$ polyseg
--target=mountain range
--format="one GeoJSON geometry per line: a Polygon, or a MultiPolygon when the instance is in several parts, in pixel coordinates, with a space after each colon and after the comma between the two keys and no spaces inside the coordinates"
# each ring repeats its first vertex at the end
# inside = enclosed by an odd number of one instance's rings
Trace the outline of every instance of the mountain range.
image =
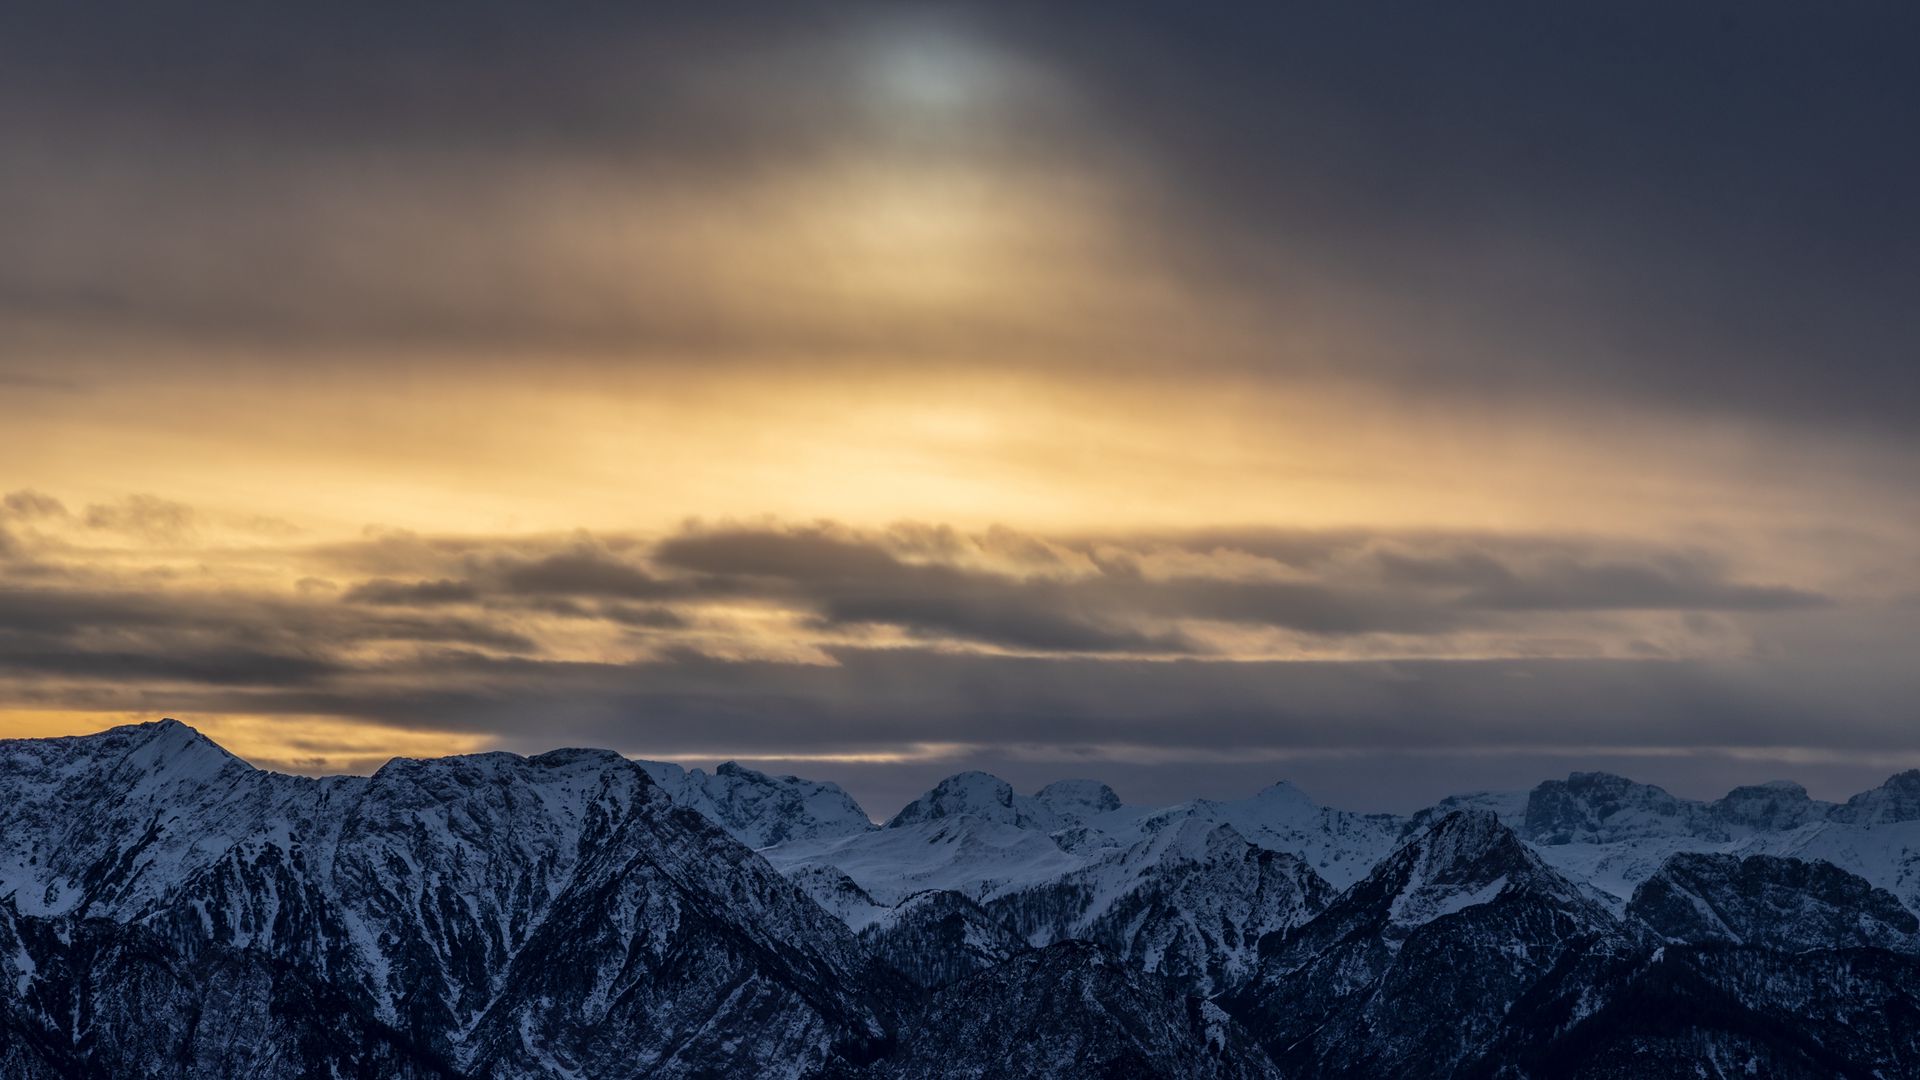
{"type": "Polygon", "coordinates": [[[836,785],[724,764],[709,772],[589,750],[394,760],[370,776],[300,777],[259,770],[170,719],[80,737],[0,741],[0,1076],[13,1077],[828,1077],[1920,1077],[1920,770],[1835,804],[1781,781],[1698,802],[1606,773],[1577,773],[1522,792],[1461,794],[1409,816],[1325,808],[1284,782],[1244,799],[1133,807],[1097,781],[1061,780],[1028,795],[977,771],[949,777],[881,825],[836,785]]]}

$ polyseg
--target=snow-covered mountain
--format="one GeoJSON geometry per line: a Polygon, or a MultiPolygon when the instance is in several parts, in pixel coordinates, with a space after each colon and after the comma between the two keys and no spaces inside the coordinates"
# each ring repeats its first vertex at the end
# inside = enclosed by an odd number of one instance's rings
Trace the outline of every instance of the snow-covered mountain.
{"type": "Polygon", "coordinates": [[[792,841],[826,839],[857,835],[877,828],[862,808],[836,784],[800,779],[792,775],[770,776],[729,761],[721,764],[710,774],[700,769],[687,770],[668,762],[638,761],[638,765],[676,802],[703,815],[755,850],[792,841]]]}
{"type": "Polygon", "coordinates": [[[1634,893],[1627,912],[1669,941],[1693,943],[1724,942],[1793,952],[1868,947],[1920,953],[1920,920],[1890,893],[1830,863],[1766,855],[1736,856],[1684,853],[1672,857],[1634,893]]]}
{"type": "Polygon", "coordinates": [[[1903,774],[1842,804],[1819,803],[1793,783],[1752,785],[1707,803],[1606,774],[1578,773],[1522,793],[1462,794],[1406,818],[1325,808],[1283,782],[1243,799],[1133,807],[1096,780],[1059,781],[1027,796],[981,772],[944,780],[880,828],[837,786],[725,764],[710,773],[588,750],[395,760],[370,777],[296,778],[255,769],[181,724],[164,721],[79,738],[0,741],[0,1076],[531,1077],[672,1076],[1357,1076],[1920,1075],[1920,774],[1903,774]]]}
{"type": "MultiPolygon", "coordinates": [[[[7,956],[9,1045],[44,1047],[39,1067],[59,1076],[78,1058],[113,1075],[150,1075],[107,1062],[171,1060],[198,994],[233,977],[227,957],[259,970],[259,992],[330,1003],[309,1020],[384,1033],[395,1072],[443,1069],[508,1076],[645,1071],[659,1075],[707,1075],[720,1068],[799,1076],[886,1038],[890,1015],[867,986],[865,954],[847,928],[708,819],[672,803],[638,766],[608,751],[560,751],[531,758],[500,754],[390,763],[372,776],[307,779],[254,770],[184,726],[168,721],[78,738],[0,743],[0,902],[22,947],[7,956]],[[137,950],[159,974],[100,962],[101,950],[137,950]],[[729,1009],[757,1017],[752,1028],[715,1029],[711,1017],[729,1009]]],[[[276,1066],[292,1076],[339,1071],[343,1063],[301,1028],[276,1066]]]]}
{"type": "Polygon", "coordinates": [[[1189,990],[1204,994],[1239,981],[1250,971],[1261,937],[1301,924],[1324,909],[1334,890],[1299,856],[1258,847],[1245,840],[1231,826],[1197,817],[1176,818],[1126,849],[1111,849],[1084,867],[1056,879],[1002,895],[987,905],[1005,924],[1035,946],[1073,939],[1097,942],[1122,957],[1189,990]]]}
{"type": "Polygon", "coordinates": [[[1293,785],[1283,781],[1271,785],[1247,799],[1223,801],[1200,799],[1162,809],[1140,819],[1139,830],[1148,833],[1190,819],[1229,825],[1241,836],[1260,847],[1298,855],[1323,878],[1341,889],[1364,877],[1379,859],[1393,850],[1406,830],[1407,820],[1396,815],[1358,813],[1321,806],[1293,785]]]}
{"type": "Polygon", "coordinates": [[[881,829],[811,837],[765,848],[763,854],[790,877],[816,877],[824,867],[843,873],[872,899],[890,907],[915,893],[931,890],[955,891],[979,902],[1062,877],[1123,842],[1118,838],[1138,836],[1132,822],[1145,811],[1122,806],[1110,788],[1085,781],[1060,781],[1031,796],[1018,796],[1006,782],[982,772],[966,772],[947,778],[899,812],[881,829]]]}
{"type": "Polygon", "coordinates": [[[1920,772],[1906,772],[1840,805],[1814,801],[1799,784],[1780,782],[1739,788],[1712,803],[1678,798],[1656,787],[1601,773],[1575,773],[1566,780],[1542,783],[1529,794],[1517,830],[1548,863],[1570,878],[1593,886],[1621,906],[1670,856],[1681,852],[1738,855],[1769,854],[1828,861],[1896,894],[1906,906],[1920,910],[1920,772]]]}
{"type": "Polygon", "coordinates": [[[1611,913],[1545,864],[1489,811],[1467,809],[1446,815],[1410,839],[1315,918],[1293,931],[1270,936],[1262,946],[1258,973],[1229,996],[1224,1003],[1262,1040],[1289,1076],[1351,1075],[1362,1062],[1368,1075],[1447,1076],[1480,1056],[1516,1003],[1567,967],[1600,962],[1632,951],[1634,938],[1611,913]]]}

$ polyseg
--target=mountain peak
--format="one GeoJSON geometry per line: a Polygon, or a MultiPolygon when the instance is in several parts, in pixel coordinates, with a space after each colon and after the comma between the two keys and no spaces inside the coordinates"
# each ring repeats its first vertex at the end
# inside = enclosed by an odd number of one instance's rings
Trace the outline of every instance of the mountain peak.
{"type": "Polygon", "coordinates": [[[1541,782],[1528,796],[1523,825],[1529,840],[1546,844],[1600,842],[1692,832],[1700,828],[1706,811],[1702,804],[1680,799],[1660,788],[1606,772],[1574,772],[1566,779],[1541,782]]]}
{"type": "Polygon", "coordinates": [[[709,774],[700,769],[687,770],[670,763],[644,761],[636,763],[663,789],[672,801],[701,813],[748,846],[758,849],[789,841],[840,837],[870,830],[874,826],[863,809],[838,785],[789,775],[770,775],[729,760],[720,764],[709,774]]]}
{"type": "Polygon", "coordinates": [[[1711,805],[1714,814],[1730,823],[1761,830],[1776,831],[1790,829],[1822,817],[1832,804],[1816,803],[1802,785],[1791,781],[1777,780],[1764,783],[1737,787],[1711,805]]]}
{"type": "Polygon", "coordinates": [[[1834,819],[1853,824],[1875,824],[1920,820],[1920,768],[1895,774],[1878,787],[1854,796],[1832,813],[1834,819]]]}
{"type": "Polygon", "coordinates": [[[1418,926],[1450,913],[1489,902],[1509,890],[1525,888],[1542,890],[1550,896],[1572,898],[1578,890],[1547,868],[1491,810],[1472,808],[1451,812],[1410,839],[1369,877],[1370,892],[1388,900],[1387,922],[1400,927],[1418,926]]]}
{"type": "Polygon", "coordinates": [[[1037,802],[1058,813],[1099,814],[1119,809],[1122,804],[1116,793],[1106,784],[1091,779],[1063,779],[1047,784],[1031,797],[1037,802]]]}
{"type": "Polygon", "coordinates": [[[126,733],[130,737],[123,761],[126,766],[145,774],[185,780],[210,779],[232,768],[254,771],[252,767],[194,728],[171,717],[156,721],[126,726],[100,734],[126,733]]]}
{"type": "Polygon", "coordinates": [[[945,778],[918,799],[901,810],[886,826],[893,828],[964,814],[976,815],[1012,824],[1021,817],[1016,809],[1014,792],[1006,781],[982,771],[966,771],[945,778]]]}
{"type": "Polygon", "coordinates": [[[1497,847],[1506,846],[1519,850],[1518,838],[1499,819],[1494,812],[1480,808],[1467,808],[1454,811],[1440,818],[1418,839],[1423,853],[1422,864],[1430,869],[1452,868],[1478,860],[1497,847]]]}
{"type": "Polygon", "coordinates": [[[1253,797],[1257,801],[1268,804],[1291,804],[1318,809],[1320,805],[1303,791],[1291,782],[1286,780],[1278,780],[1257,792],[1253,797]]]}

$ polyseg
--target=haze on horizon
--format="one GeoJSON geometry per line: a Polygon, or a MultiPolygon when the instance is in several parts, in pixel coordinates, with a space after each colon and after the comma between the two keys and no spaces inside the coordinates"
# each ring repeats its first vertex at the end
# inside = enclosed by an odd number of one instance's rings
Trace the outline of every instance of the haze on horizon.
{"type": "Polygon", "coordinates": [[[26,2],[0,15],[0,737],[71,733],[174,715],[263,766],[313,772],[366,771],[390,756],[586,745],[695,764],[724,759],[841,782],[877,814],[960,768],[988,768],[1026,790],[1056,776],[1096,775],[1138,802],[1247,793],[1281,776],[1338,805],[1403,810],[1445,794],[1603,767],[1698,797],[1781,776],[1839,798],[1920,763],[1920,356],[1920,143],[1905,136],[1920,95],[1920,14],[1893,6],[1726,3],[1443,9],[890,4],[531,8],[502,5],[69,5],[26,2]]]}

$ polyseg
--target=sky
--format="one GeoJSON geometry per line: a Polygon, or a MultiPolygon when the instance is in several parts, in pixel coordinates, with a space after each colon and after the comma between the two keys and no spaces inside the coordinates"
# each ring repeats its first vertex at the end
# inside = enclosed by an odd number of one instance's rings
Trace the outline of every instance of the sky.
{"type": "Polygon", "coordinates": [[[0,736],[58,735],[174,715],[266,768],[368,772],[392,756],[591,745],[697,765],[726,760],[841,782],[880,817],[949,772],[984,767],[1022,786],[1091,774],[1141,802],[1242,795],[1283,777],[1332,804],[1383,810],[1600,767],[1701,797],[1779,776],[1839,798],[1920,761],[1920,139],[1920,12],[1893,4],[580,4],[44,4],[0,9],[0,736]]]}

